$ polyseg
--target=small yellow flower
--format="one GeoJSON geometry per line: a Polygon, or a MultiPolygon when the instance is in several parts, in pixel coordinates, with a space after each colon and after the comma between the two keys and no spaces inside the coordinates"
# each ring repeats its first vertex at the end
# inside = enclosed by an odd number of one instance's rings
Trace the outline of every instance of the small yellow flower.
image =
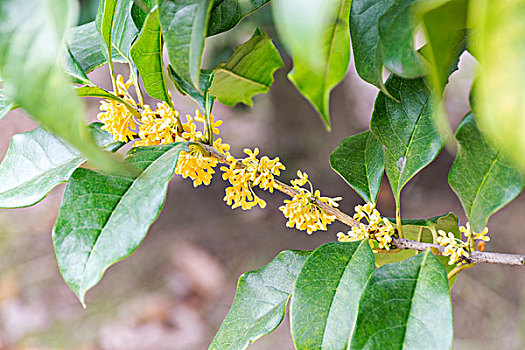
{"type": "MultiPolygon", "coordinates": [[[[221,120],[214,121],[214,117],[211,113],[210,117],[210,121],[213,133],[218,135],[219,134],[219,130],[218,127],[223,124],[221,120]]],[[[206,120],[199,110],[196,110],[195,113],[195,120],[200,122],[204,124],[206,124],[206,120]]]]}
{"type": "Polygon", "coordinates": [[[465,236],[465,237],[469,238],[473,235],[472,234],[469,222],[467,222],[466,225],[466,227],[460,226],[459,229],[465,236]]]}
{"type": "MultiPolygon", "coordinates": [[[[300,230],[305,230],[310,234],[319,230],[327,230],[327,225],[331,223],[335,220],[335,216],[328,214],[317,205],[315,201],[319,201],[333,207],[338,207],[337,201],[341,199],[340,197],[334,198],[322,197],[319,190],[313,191],[312,183],[308,180],[308,176],[305,172],[297,171],[298,179],[292,180],[291,183],[299,192],[290,199],[283,202],[286,204],[279,208],[288,220],[286,226],[292,228],[294,227],[300,230]],[[305,185],[306,183],[310,183],[310,190],[300,187],[305,185]]],[[[347,241],[352,238],[342,233],[337,235],[341,241],[347,241]]]]}
{"type": "Polygon", "coordinates": [[[211,183],[212,177],[215,172],[214,167],[216,167],[218,163],[217,159],[205,156],[197,150],[190,152],[181,152],[176,166],[175,173],[180,175],[184,178],[192,178],[194,187],[196,187],[202,184],[208,185],[211,183]]]}
{"type": "Polygon", "coordinates": [[[224,199],[233,209],[240,207],[245,210],[250,209],[257,204],[262,207],[266,207],[266,202],[257,196],[253,191],[253,187],[257,186],[262,189],[271,191],[278,186],[275,182],[275,176],[279,175],[281,170],[285,168],[278,158],[271,159],[264,155],[260,160],[256,157],[259,153],[259,148],[253,150],[247,149],[243,150],[248,157],[240,160],[236,160],[230,156],[228,158],[231,163],[229,167],[220,167],[223,172],[223,179],[229,181],[232,186],[226,189],[226,195],[224,199]]]}
{"type": "Polygon", "coordinates": [[[341,233],[338,234],[338,240],[344,242],[358,241],[367,238],[369,239],[371,245],[375,242],[377,242],[379,248],[389,250],[392,242],[395,231],[394,225],[386,218],[382,218],[379,211],[375,207],[375,203],[367,203],[363,206],[359,205],[355,207],[355,211],[354,220],[360,220],[365,219],[367,224],[361,222],[358,227],[353,227],[347,234],[341,233]]]}
{"type": "Polygon", "coordinates": [[[487,236],[488,232],[488,228],[486,227],[481,231],[483,232],[478,233],[474,233],[475,239],[480,240],[487,242],[490,240],[490,237],[487,236]]]}
{"type": "Polygon", "coordinates": [[[439,245],[444,246],[451,245],[455,244],[456,240],[456,239],[453,233],[449,232],[448,235],[445,231],[441,230],[438,230],[439,237],[438,235],[437,240],[437,241],[439,245]]]}
{"type": "Polygon", "coordinates": [[[139,126],[139,136],[141,140],[135,142],[135,146],[144,146],[166,144],[176,142],[176,129],[178,112],[173,110],[165,103],[159,103],[157,109],[154,111],[146,104],[142,113],[141,122],[139,126]]]}

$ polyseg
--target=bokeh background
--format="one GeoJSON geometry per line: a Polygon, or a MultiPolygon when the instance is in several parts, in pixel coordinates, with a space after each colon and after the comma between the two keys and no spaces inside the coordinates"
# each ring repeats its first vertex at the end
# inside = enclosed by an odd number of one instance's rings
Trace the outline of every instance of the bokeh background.
{"type": "MultiPolygon", "coordinates": [[[[260,267],[284,249],[313,249],[319,245],[336,239],[336,233],[346,228],[342,224],[333,223],[327,232],[318,232],[312,235],[285,227],[286,220],[278,209],[285,197],[280,194],[260,194],[268,203],[267,208],[248,211],[232,210],[222,201],[226,185],[218,175],[210,186],[193,188],[191,181],[175,176],[170,185],[164,209],[142,245],[131,257],[109,269],[104,278],[87,296],[88,307],[85,311],[59,276],[51,239],[51,230],[58,211],[64,186],[54,189],[45,200],[33,207],[13,210],[0,210],[0,349],[80,349],[135,350],[206,349],[232,302],[238,277],[244,272],[260,267]]],[[[343,82],[333,90],[331,101],[332,133],[327,133],[313,109],[285,77],[293,63],[275,39],[286,65],[275,74],[276,81],[269,94],[257,96],[253,109],[242,105],[232,109],[216,103],[213,114],[224,121],[220,136],[232,145],[233,154],[241,155],[243,147],[259,147],[264,155],[279,156],[287,168],[281,179],[290,180],[298,169],[308,172],[315,186],[326,196],[343,196],[341,208],[349,214],[360,200],[350,187],[329,167],[329,154],[343,138],[367,129],[377,89],[359,79],[352,65],[343,82]]],[[[477,266],[461,274],[452,291],[455,315],[455,349],[525,349],[525,307],[524,301],[525,270],[516,267],[494,266],[477,266]]],[[[403,215],[408,218],[429,217],[452,211],[465,223],[461,205],[447,183],[447,175],[454,159],[455,149],[444,149],[437,159],[408,184],[403,193],[403,215]]],[[[525,198],[521,196],[492,218],[489,224],[492,239],[486,249],[500,252],[525,253],[524,216],[525,198]]],[[[271,20],[271,11],[266,7],[230,32],[208,39],[205,61],[209,68],[226,59],[237,45],[247,40],[258,24],[277,39],[271,20]]],[[[454,129],[468,110],[468,94],[477,63],[465,53],[446,91],[447,109],[454,129]]],[[[33,129],[37,125],[21,111],[13,111],[0,122],[0,158],[5,155],[11,135],[33,129]]],[[[251,349],[293,349],[287,319],[276,331],[256,342],[251,349]]],[[[377,205],[384,215],[394,215],[393,197],[385,178],[377,205]]],[[[97,1],[83,1],[79,24],[92,20],[97,7],[97,1]]],[[[175,102],[182,113],[192,113],[196,107],[190,100],[174,93],[175,102]]],[[[91,80],[110,88],[107,70],[103,68],[91,73],[91,80]]],[[[85,102],[91,119],[95,120],[99,102],[92,98],[85,102]]],[[[125,68],[117,67],[122,73],[126,74],[125,68]]]]}

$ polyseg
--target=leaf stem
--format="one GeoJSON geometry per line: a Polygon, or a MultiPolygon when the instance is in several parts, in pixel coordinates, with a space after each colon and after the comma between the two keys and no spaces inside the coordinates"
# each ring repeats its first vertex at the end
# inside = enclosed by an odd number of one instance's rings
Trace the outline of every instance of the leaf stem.
{"type": "Polygon", "coordinates": [[[447,277],[448,277],[449,280],[460,272],[466,269],[470,268],[474,266],[474,264],[470,263],[471,264],[466,264],[459,266],[457,266],[449,272],[447,277]]]}

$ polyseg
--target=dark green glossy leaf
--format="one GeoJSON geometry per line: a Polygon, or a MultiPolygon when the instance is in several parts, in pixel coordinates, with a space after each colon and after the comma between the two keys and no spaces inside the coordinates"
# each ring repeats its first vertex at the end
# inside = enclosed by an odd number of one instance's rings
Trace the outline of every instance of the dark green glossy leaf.
{"type": "Polygon", "coordinates": [[[431,252],[425,252],[411,258],[398,263],[385,265],[376,270],[369,280],[359,302],[359,310],[355,327],[352,337],[350,349],[367,349],[371,350],[380,349],[415,349],[420,350],[451,349],[453,334],[453,315],[446,272],[439,260],[431,252]]]}
{"type": "Polygon", "coordinates": [[[387,0],[353,0],[350,15],[350,27],[355,64],[359,76],[366,81],[380,88],[383,92],[389,94],[383,83],[383,69],[385,65],[392,72],[403,77],[412,78],[422,76],[426,70],[422,60],[414,48],[414,36],[417,24],[414,14],[414,6],[422,1],[415,0],[403,0],[399,1],[387,0]]]}
{"type": "MultiPolygon", "coordinates": [[[[86,74],[103,65],[107,61],[104,55],[104,47],[100,35],[97,31],[94,21],[83,25],[75,27],[71,29],[68,38],[68,45],[71,56],[66,55],[65,61],[66,59],[65,67],[77,64],[82,70],[86,74]],[[66,62],[72,60],[77,62],[66,62]]],[[[117,50],[112,50],[112,58],[113,62],[119,62],[124,63],[128,60],[120,54],[117,50]]]]}
{"type": "Polygon", "coordinates": [[[95,97],[115,100],[125,105],[130,112],[139,120],[141,116],[137,109],[132,106],[127,102],[123,99],[99,87],[95,86],[82,86],[74,89],[79,97],[95,97]]]}
{"type": "Polygon", "coordinates": [[[380,49],[383,57],[383,61],[388,70],[397,75],[406,78],[414,78],[423,76],[426,72],[427,68],[418,52],[414,49],[414,37],[418,23],[416,19],[414,5],[423,2],[420,0],[401,0],[392,2],[390,7],[379,19],[379,35],[380,49]]]}
{"type": "Polygon", "coordinates": [[[229,312],[209,348],[211,350],[217,350],[228,349],[232,350],[245,349],[256,340],[274,330],[283,320],[287,302],[293,290],[293,286],[300,271],[310,252],[304,251],[283,251],[271,262],[260,269],[243,274],[239,280],[236,295],[229,312]]]}
{"type": "Polygon", "coordinates": [[[304,265],[297,279],[292,296],[290,311],[290,324],[292,336],[296,349],[346,349],[356,320],[359,300],[369,278],[375,268],[373,254],[367,241],[347,243],[333,242],[321,246],[312,253],[304,265]]]}
{"type": "Polygon", "coordinates": [[[330,130],[329,107],[329,98],[331,90],[343,79],[348,68],[350,56],[350,36],[348,24],[351,0],[334,0],[314,2],[309,2],[307,10],[298,10],[305,6],[302,1],[294,0],[281,0],[273,3],[274,16],[280,36],[293,53],[294,67],[288,76],[297,89],[308,99],[321,116],[326,128],[330,130]]]}
{"type": "Polygon", "coordinates": [[[75,3],[63,0],[42,3],[38,0],[18,1],[8,0],[0,2],[0,69],[3,80],[2,84],[10,98],[16,102],[45,128],[65,140],[84,154],[96,165],[116,171],[120,169],[120,164],[110,154],[99,149],[91,137],[85,124],[83,105],[76,96],[60,66],[58,56],[62,54],[64,39],[68,26],[74,21],[75,3]]]}
{"type": "Polygon", "coordinates": [[[214,35],[231,29],[237,25],[243,18],[254,12],[271,0],[214,0],[212,9],[210,13],[208,27],[208,36],[214,35]]]}
{"type": "Polygon", "coordinates": [[[524,188],[524,180],[520,172],[501,152],[490,145],[481,134],[471,112],[462,121],[456,132],[456,137],[459,143],[458,153],[449,175],[449,184],[460,199],[473,231],[480,232],[484,228],[490,216],[518,196],[524,188]]]}
{"type": "Polygon", "coordinates": [[[379,18],[389,9],[394,0],[354,0],[351,5],[350,20],[350,27],[352,46],[356,70],[360,77],[364,80],[376,86],[385,92],[382,75],[383,71],[383,58],[381,52],[379,41],[379,18]]]}
{"type": "Polygon", "coordinates": [[[457,67],[460,55],[465,48],[466,38],[467,0],[448,0],[439,6],[428,9],[421,14],[422,26],[427,38],[427,44],[421,49],[425,58],[430,64],[430,76],[435,89],[435,93],[441,96],[451,73],[451,67],[457,67]]]}
{"type": "Polygon", "coordinates": [[[166,43],[170,64],[176,73],[184,80],[198,87],[202,54],[207,30],[208,18],[211,8],[212,0],[163,0],[160,6],[160,10],[159,14],[163,37],[166,43]]]}
{"type": "Polygon", "coordinates": [[[252,106],[252,97],[257,94],[268,92],[274,80],[273,72],[284,65],[277,50],[268,35],[258,28],[249,40],[237,48],[227,62],[219,64],[214,70],[215,77],[210,89],[210,94],[215,97],[221,102],[227,105],[233,106],[240,102],[252,106]]]}
{"type": "MultiPolygon", "coordinates": [[[[63,182],[67,181],[74,170],[87,159],[75,149],[52,134],[41,128],[37,128],[31,131],[13,136],[6,154],[0,166],[0,208],[13,208],[30,206],[42,200],[52,188],[63,182]]],[[[109,151],[116,151],[122,146],[123,142],[115,142],[110,134],[101,129],[102,123],[94,123],[89,126],[90,132],[98,146],[109,151]]]]}
{"type": "Polygon", "coordinates": [[[164,66],[162,54],[163,45],[160,25],[159,21],[158,8],[148,15],[143,26],[139,37],[133,45],[131,49],[131,56],[141,75],[144,83],[144,87],[150,96],[166,102],[171,106],[172,103],[166,83],[164,73],[164,66]]]}
{"type": "Polygon", "coordinates": [[[0,88],[0,120],[10,111],[14,104],[12,100],[7,96],[4,90],[0,88]]]}
{"type": "Polygon", "coordinates": [[[196,89],[193,85],[187,82],[174,71],[170,65],[168,70],[172,79],[176,86],[179,91],[184,94],[188,94],[198,105],[203,111],[211,111],[213,104],[215,99],[209,94],[209,90],[213,82],[214,76],[213,72],[208,70],[201,70],[199,78],[199,87],[200,91],[196,89]]]}
{"type": "Polygon", "coordinates": [[[383,153],[381,145],[375,136],[369,131],[368,131],[345,138],[334,151],[330,154],[330,161],[331,167],[367,202],[376,202],[379,191],[384,170],[383,157],[383,153]]]}
{"type": "Polygon", "coordinates": [[[472,37],[469,48],[481,64],[473,88],[474,102],[472,106],[481,130],[500,146],[509,158],[520,167],[521,171],[525,172],[525,139],[524,135],[525,123],[525,62],[525,2],[510,0],[489,0],[485,1],[469,1],[469,28],[473,28],[477,35],[472,37]]]}
{"type": "Polygon", "coordinates": [[[53,232],[53,239],[59,267],[64,280],[84,305],[85,293],[99,281],[108,267],[125,258],[135,251],[145,237],[149,227],[157,217],[164,202],[168,183],[173,174],[181,150],[188,150],[184,144],[176,143],[167,145],[132,149],[125,160],[126,164],[134,166],[140,170],[138,174],[131,176],[122,176],[108,175],[88,169],[80,168],[73,173],[66,188],[61,208],[53,232]]]}
{"type": "Polygon", "coordinates": [[[439,153],[443,145],[442,139],[437,129],[432,113],[432,104],[430,96],[430,91],[423,78],[410,80],[397,77],[392,77],[387,81],[386,88],[396,100],[388,97],[381,91],[376,99],[370,125],[371,130],[384,147],[384,154],[385,168],[396,202],[399,203],[400,194],[403,187],[413,176],[432,161],[439,153]]]}

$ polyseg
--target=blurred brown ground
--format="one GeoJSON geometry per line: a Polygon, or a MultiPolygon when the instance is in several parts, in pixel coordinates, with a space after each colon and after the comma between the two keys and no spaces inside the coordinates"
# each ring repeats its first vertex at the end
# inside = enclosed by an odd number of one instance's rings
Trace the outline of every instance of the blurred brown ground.
{"type": "MultiPolygon", "coordinates": [[[[131,257],[109,269],[103,281],[87,295],[88,307],[85,311],[59,276],[51,239],[51,229],[57,213],[64,186],[59,186],[42,202],[31,208],[0,211],[0,349],[45,349],[120,350],[205,349],[228,311],[239,275],[267,263],[280,251],[286,249],[313,249],[322,243],[335,240],[335,234],[345,227],[336,222],[327,231],[310,235],[285,227],[285,219],[277,209],[285,197],[280,194],[261,194],[268,202],[268,208],[249,211],[231,210],[222,200],[225,184],[217,175],[211,186],[194,189],[190,181],[175,176],[170,185],[166,203],[158,220],[152,227],[144,243],[131,257]]],[[[262,154],[280,157],[288,169],[281,178],[288,180],[300,169],[309,173],[315,187],[328,196],[343,196],[342,209],[350,213],[360,199],[329,166],[328,156],[343,138],[367,129],[377,90],[359,79],[352,67],[346,78],[332,93],[331,112],[333,131],[328,134],[313,110],[285,77],[292,63],[287,62],[287,69],[278,70],[271,94],[255,97],[255,108],[228,108],[217,103],[213,113],[224,121],[220,136],[231,144],[235,154],[240,155],[244,147],[259,147],[262,154]]],[[[524,299],[525,269],[501,266],[477,266],[461,275],[453,289],[455,317],[455,349],[523,349],[525,345],[521,330],[525,325],[524,299]]],[[[457,212],[463,225],[465,221],[460,204],[447,183],[447,176],[454,156],[444,149],[439,158],[412,180],[403,192],[403,213],[406,218],[429,217],[450,211],[457,212]]],[[[486,249],[500,252],[525,253],[524,218],[525,200],[522,196],[494,216],[489,223],[492,240],[486,249]]],[[[447,90],[447,101],[453,129],[468,110],[467,97],[475,66],[471,58],[463,56],[460,71],[455,73],[447,90]]],[[[0,122],[0,155],[5,154],[11,135],[33,128],[35,124],[17,110],[0,122]]],[[[278,330],[256,342],[250,349],[293,349],[286,319],[278,330]]],[[[386,215],[393,215],[393,199],[386,180],[380,195],[378,207],[386,215]]],[[[176,96],[176,104],[182,113],[193,113],[195,106],[187,99],[176,96]]],[[[98,101],[88,100],[88,111],[92,118],[97,114],[98,101]]],[[[100,70],[91,75],[99,83],[107,78],[106,71],[100,70]]]]}

